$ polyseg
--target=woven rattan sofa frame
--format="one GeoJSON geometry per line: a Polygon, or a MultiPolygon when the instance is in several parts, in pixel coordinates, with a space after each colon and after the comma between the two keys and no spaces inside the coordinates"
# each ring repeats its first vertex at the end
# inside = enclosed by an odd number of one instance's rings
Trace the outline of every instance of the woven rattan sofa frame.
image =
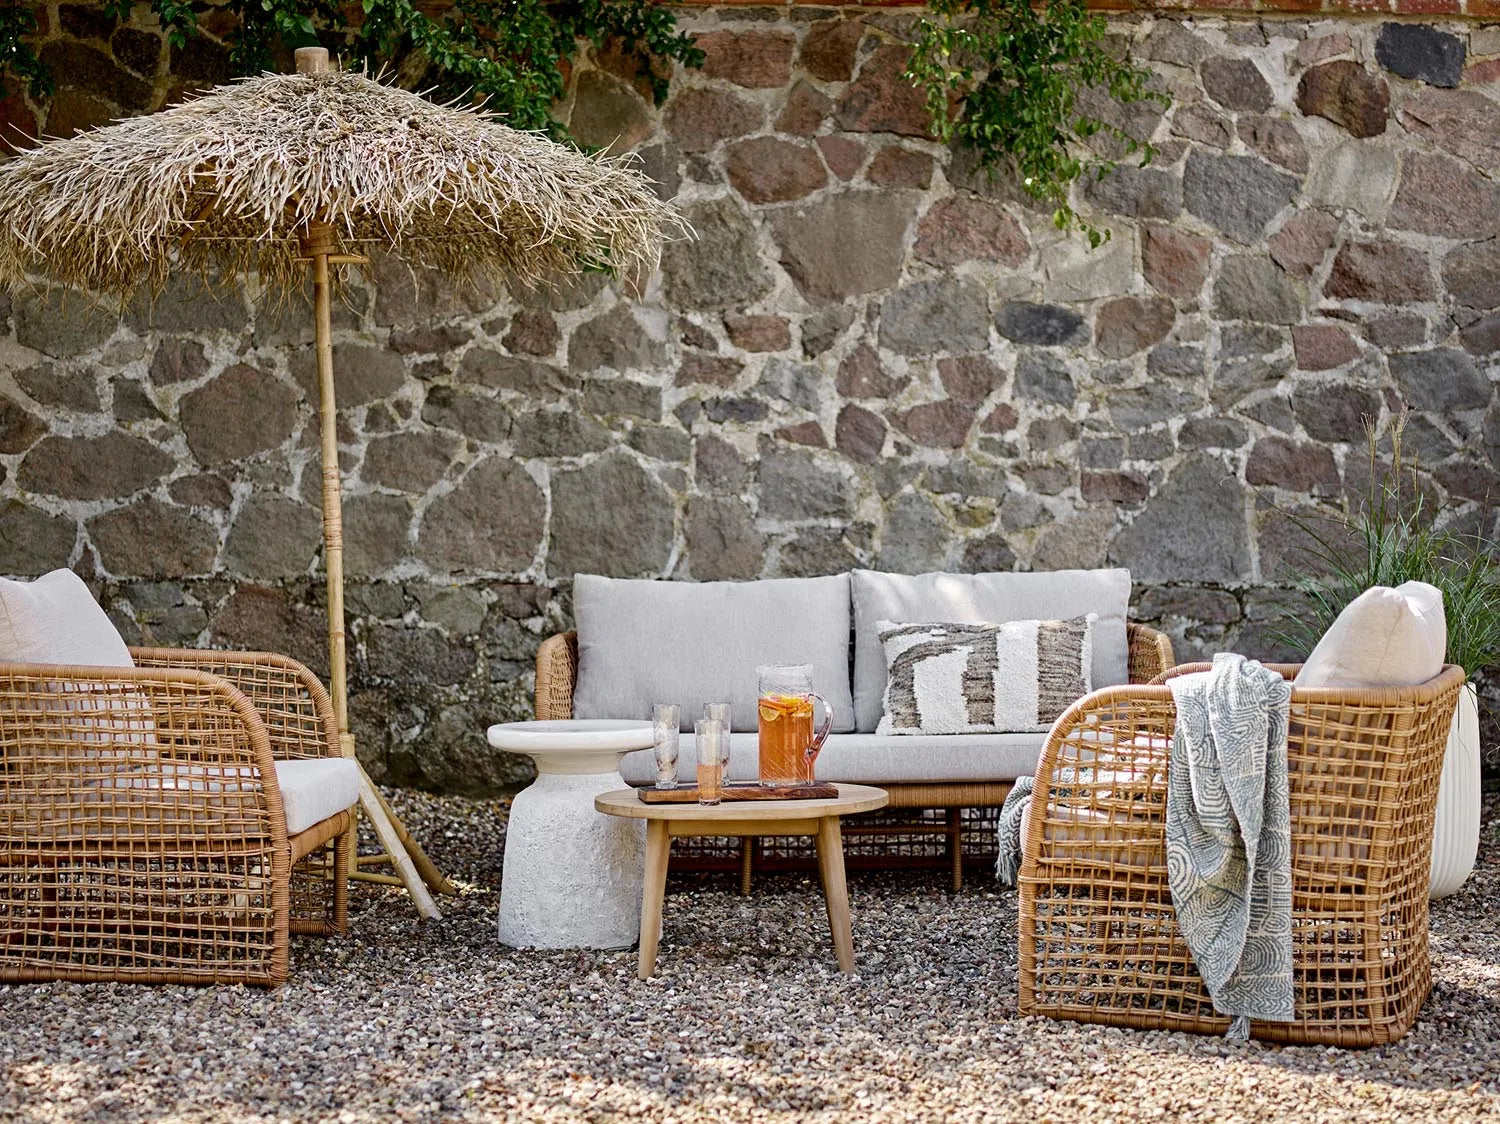
{"type": "MultiPolygon", "coordinates": [[[[941,833],[945,838],[945,851],[954,891],[962,889],[962,832],[961,811],[965,808],[992,807],[1002,804],[1012,785],[1008,779],[994,782],[939,784],[882,784],[889,794],[889,809],[941,809],[946,813],[942,824],[862,824],[856,816],[844,827],[845,834],[886,834],[941,833]]],[[[576,631],[570,631],[544,639],[536,657],[535,710],[538,719],[571,719],[578,660],[576,631]]],[[[1173,653],[1170,639],[1164,633],[1130,621],[1127,625],[1129,679],[1133,683],[1147,683],[1172,667],[1173,653]]],[[[741,891],[748,895],[753,872],[755,840],[740,840],[741,891]]]]}
{"type": "Polygon", "coordinates": [[[132,648],[135,669],[0,663],[0,981],[52,980],[275,985],[287,978],[290,932],[330,935],[347,927],[347,870],[353,847],[353,814],[344,810],[289,838],[275,772],[275,760],[340,756],[342,752],[330,698],[316,676],[295,660],[269,653],[132,648]],[[165,745],[175,761],[235,779],[228,793],[141,791],[165,745]],[[79,731],[79,699],[85,700],[88,727],[79,731]],[[151,724],[149,740],[138,733],[143,718],[151,724]]]}
{"type": "MultiPolygon", "coordinates": [[[[1252,1022],[1253,1036],[1277,1042],[1363,1047],[1393,1041],[1409,1031],[1430,989],[1427,894],[1437,792],[1449,727],[1464,673],[1452,665],[1418,688],[1293,689],[1289,729],[1289,774],[1292,817],[1293,947],[1296,1022],[1252,1022]]],[[[1019,1012],[1126,1027],[1223,1034],[1229,1020],[1215,1012],[1175,922],[1167,880],[1164,840],[1165,782],[1175,711],[1166,678],[1208,668],[1209,664],[1181,665],[1152,685],[1106,689],[1087,696],[1058,719],[1042,752],[1019,880],[1019,1012]]],[[[1296,665],[1271,665],[1290,679],[1296,665]]]]}

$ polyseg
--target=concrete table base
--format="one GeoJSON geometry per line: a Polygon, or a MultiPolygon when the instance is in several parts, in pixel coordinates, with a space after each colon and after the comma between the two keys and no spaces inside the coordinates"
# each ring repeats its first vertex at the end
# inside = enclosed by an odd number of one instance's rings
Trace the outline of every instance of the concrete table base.
{"type": "Polygon", "coordinates": [[[631,947],[637,939],[643,890],[644,824],[598,814],[594,807],[595,796],[625,787],[619,772],[571,775],[542,774],[515,798],[507,829],[499,917],[499,941],[512,947],[621,949],[631,947]]]}
{"type": "Polygon", "coordinates": [[[507,827],[499,912],[499,941],[511,947],[619,949],[634,946],[638,936],[643,889],[645,825],[600,814],[593,804],[598,795],[625,787],[617,765],[623,753],[651,746],[651,724],[601,721],[555,721],[501,724],[489,729],[489,741],[495,748],[532,755],[538,770],[537,780],[514,798],[507,827]]]}

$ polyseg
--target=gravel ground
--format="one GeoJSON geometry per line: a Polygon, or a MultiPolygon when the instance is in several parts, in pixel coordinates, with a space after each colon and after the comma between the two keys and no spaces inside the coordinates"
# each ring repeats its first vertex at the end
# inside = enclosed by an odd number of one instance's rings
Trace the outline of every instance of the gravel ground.
{"type": "Polygon", "coordinates": [[[1500,1116],[1500,801],[1489,796],[1480,868],[1465,889],[1433,909],[1434,992],[1414,1033],[1393,1046],[1360,1052],[1227,1043],[1213,1038],[1116,1030],[1016,1016],[1015,898],[978,879],[960,895],[942,891],[943,874],[850,875],[860,976],[846,981],[834,969],[816,884],[795,874],[763,878],[753,899],[738,897],[729,876],[673,878],[658,977],[638,983],[633,952],[511,952],[496,943],[495,919],[505,804],[392,794],[403,815],[463,892],[441,923],[419,924],[398,891],[359,887],[349,936],[327,941],[294,937],[291,981],[278,990],[56,984],[0,987],[0,1119],[33,1121],[606,1120],[1112,1121],[1127,1120],[1467,1121],[1500,1116]]]}

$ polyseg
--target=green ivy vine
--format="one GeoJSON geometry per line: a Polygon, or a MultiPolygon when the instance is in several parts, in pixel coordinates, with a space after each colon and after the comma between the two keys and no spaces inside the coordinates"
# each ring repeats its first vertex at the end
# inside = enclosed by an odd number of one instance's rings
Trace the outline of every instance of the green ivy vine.
{"type": "Polygon", "coordinates": [[[936,135],[946,142],[955,139],[974,150],[980,167],[991,177],[1014,169],[1025,192],[1051,208],[1058,229],[1082,231],[1095,248],[1109,237],[1079,216],[1070,203],[1069,190],[1082,176],[1107,174],[1117,165],[1093,143],[1102,135],[1113,139],[1124,152],[1148,163],[1153,147],[1091,112],[1079,94],[1096,89],[1123,105],[1149,100],[1168,105],[1168,97],[1148,87],[1152,72],[1110,52],[1105,19],[1077,0],[930,0],[930,15],[919,21],[907,78],[923,91],[936,135]]]}
{"type": "MultiPolygon", "coordinates": [[[[199,16],[213,8],[227,7],[238,19],[228,39],[231,69],[241,75],[274,69],[277,51],[319,43],[332,49],[348,61],[392,74],[404,85],[435,89],[441,97],[476,96],[515,128],[543,130],[562,138],[567,132],[552,116],[553,106],[565,93],[567,72],[581,42],[617,47],[648,85],[658,104],[666,97],[673,63],[700,66],[704,56],[686,33],[678,32],[672,11],[649,0],[455,0],[439,14],[413,0],[231,0],[225,5],[196,0],[149,0],[172,46],[183,47],[200,34],[199,16]]],[[[0,0],[0,76],[25,79],[37,95],[49,89],[50,77],[27,40],[36,30],[28,5],[0,0]]],[[[129,15],[133,0],[106,0],[105,12],[121,20],[129,15]]]]}

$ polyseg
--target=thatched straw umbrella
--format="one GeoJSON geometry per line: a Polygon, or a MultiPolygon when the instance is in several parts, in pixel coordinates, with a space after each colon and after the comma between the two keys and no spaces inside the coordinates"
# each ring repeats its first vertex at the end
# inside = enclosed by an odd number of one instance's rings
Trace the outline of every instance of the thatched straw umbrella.
{"type": "MultiPolygon", "coordinates": [[[[326,50],[297,50],[297,74],[246,79],[152,116],[130,119],[25,152],[0,165],[0,280],[22,285],[38,276],[122,298],[137,291],[159,292],[173,271],[187,270],[227,285],[254,271],[271,290],[301,293],[308,266],[312,271],[320,403],[331,691],[346,756],[354,753],[348,725],[343,590],[343,554],[330,322],[330,291],[341,266],[366,263],[369,249],[391,250],[417,267],[437,269],[462,283],[485,275],[530,283],[595,267],[630,275],[655,268],[665,230],[681,226],[675,210],[659,201],[645,178],[617,161],[586,156],[541,137],[507,128],[476,110],[439,105],[356,74],[331,70],[326,50]]],[[[441,888],[443,880],[365,779],[362,803],[421,912],[438,915],[422,880],[441,888]]]]}

